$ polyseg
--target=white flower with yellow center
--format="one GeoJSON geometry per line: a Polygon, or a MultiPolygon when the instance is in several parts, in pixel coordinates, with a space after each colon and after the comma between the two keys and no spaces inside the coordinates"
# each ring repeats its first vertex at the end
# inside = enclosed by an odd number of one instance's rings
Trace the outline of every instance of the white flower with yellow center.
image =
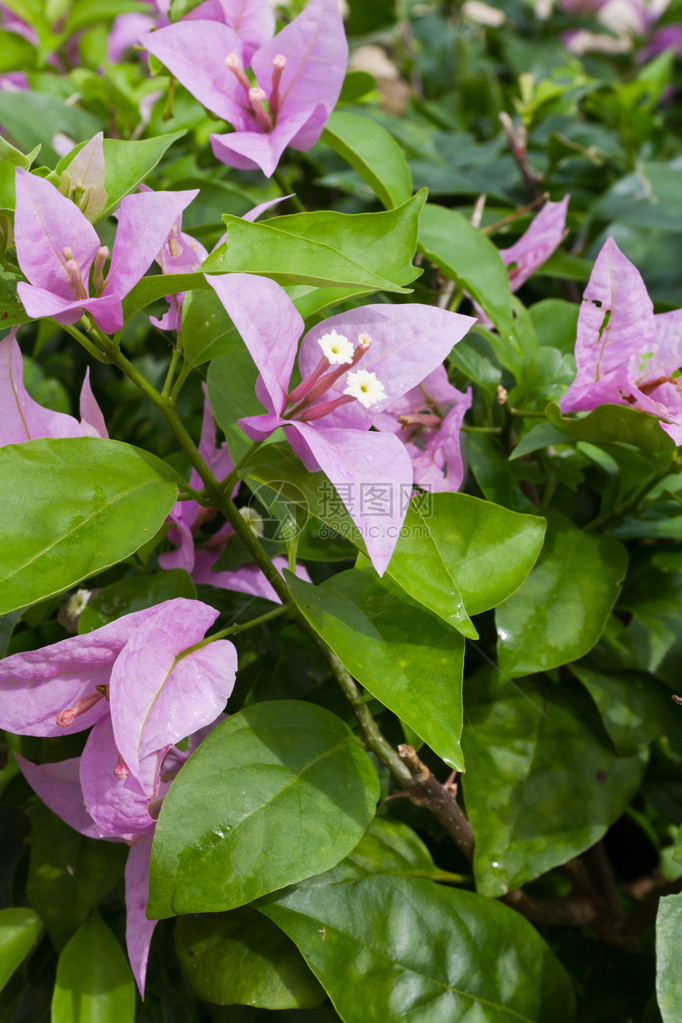
{"type": "Polygon", "coordinates": [[[354,397],[367,409],[378,403],[387,397],[384,386],[374,373],[363,369],[349,372],[346,379],[347,385],[343,393],[354,397]]]}
{"type": "Polygon", "coordinates": [[[322,350],[323,354],[332,365],[348,364],[352,362],[354,349],[352,343],[344,336],[337,333],[335,329],[318,339],[318,343],[322,350]]]}

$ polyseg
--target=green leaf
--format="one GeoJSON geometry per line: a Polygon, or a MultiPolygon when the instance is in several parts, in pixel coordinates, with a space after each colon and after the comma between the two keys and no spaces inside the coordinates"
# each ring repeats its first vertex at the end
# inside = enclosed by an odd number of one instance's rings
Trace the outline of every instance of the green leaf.
{"type": "Polygon", "coordinates": [[[4,513],[0,530],[0,615],[57,594],[131,554],[151,538],[164,521],[177,497],[177,488],[169,468],[153,455],[121,442],[88,437],[35,440],[0,448],[0,472],[5,490],[4,513]]]}
{"type": "Polygon", "coordinates": [[[482,895],[497,896],[517,888],[584,851],[598,841],[623,811],[639,787],[646,762],[646,753],[622,759],[615,754],[590,698],[575,682],[557,685],[544,681],[524,680],[523,689],[486,670],[473,675],[465,686],[465,723],[462,742],[467,768],[463,781],[465,802],[475,837],[474,866],[477,888],[482,895]]]}
{"type": "Polygon", "coordinates": [[[149,14],[149,5],[139,0],[77,0],[71,7],[64,30],[69,35],[89,26],[105,21],[109,21],[124,13],[135,12],[149,14]]]}
{"type": "Polygon", "coordinates": [[[27,956],[37,939],[42,929],[42,923],[39,917],[32,909],[21,907],[13,907],[0,910],[0,991],[4,988],[10,977],[27,956]]]}
{"type": "Polygon", "coordinates": [[[582,657],[595,645],[602,633],[617,597],[627,569],[627,554],[621,543],[610,536],[584,533],[558,512],[548,514],[548,533],[543,550],[535,567],[521,589],[496,609],[499,668],[507,676],[515,677],[551,669],[582,657]]]}
{"type": "Polygon", "coordinates": [[[658,1005],[660,1009],[663,1023],[682,1023],[682,979],[679,968],[679,952],[682,945],[682,893],[661,897],[656,920],[656,989],[658,1005]]]}
{"type": "MultiPolygon", "coordinates": [[[[460,493],[444,493],[432,496],[428,515],[424,516],[431,534],[438,546],[444,562],[452,574],[469,614],[475,615],[495,607],[514,593],[522,584],[535,563],[542,548],[546,525],[543,517],[516,513],[499,505],[460,493]]],[[[403,545],[399,541],[398,558],[402,556],[403,545]]]]}
{"type": "Polygon", "coordinates": [[[641,450],[663,455],[672,458],[675,452],[675,445],[671,438],[662,429],[656,418],[644,412],[626,406],[610,405],[601,405],[589,413],[577,417],[561,415],[558,405],[550,404],[544,409],[549,422],[572,437],[594,443],[613,443],[617,442],[630,444],[641,450]]]}
{"type": "MultiPolygon", "coordinates": [[[[104,138],[103,143],[105,166],[105,187],[107,195],[106,205],[94,222],[98,222],[108,217],[118,206],[122,198],[131,193],[157,165],[164,154],[174,142],[185,135],[187,131],[183,130],[158,137],[136,141],[104,138]]],[[[55,167],[58,174],[66,170],[75,156],[83,147],[84,143],[71,150],[55,167]]],[[[101,7],[101,0],[94,0],[101,7]]]]}
{"type": "Polygon", "coordinates": [[[245,272],[268,277],[282,284],[304,284],[360,288],[367,291],[385,290],[406,293],[408,289],[394,285],[387,279],[376,275],[326,242],[312,241],[277,230],[269,223],[252,223],[225,214],[223,218],[227,226],[227,241],[207,257],[201,272],[245,272]]]}
{"type": "Polygon", "coordinates": [[[503,341],[515,344],[513,323],[511,313],[511,293],[508,274],[497,249],[487,236],[456,211],[429,203],[424,208],[421,215],[419,229],[419,248],[429,260],[466,291],[479,303],[495,325],[503,341]]]}
{"type": "Polygon", "coordinates": [[[210,285],[206,281],[202,272],[198,271],[180,274],[151,274],[142,278],[123,300],[123,310],[126,323],[138,312],[159,299],[172,294],[190,291],[194,289],[209,289],[210,285]]]}
{"type": "Polygon", "coordinates": [[[52,1003],[51,1023],[135,1023],[135,985],[127,960],[119,943],[96,912],[86,921],[64,948],[58,960],[56,981],[52,1003]]]}
{"type": "Polygon", "coordinates": [[[98,591],[81,612],[78,621],[78,632],[82,634],[95,630],[124,615],[179,597],[196,599],[196,588],[189,574],[184,569],[172,569],[151,574],[138,575],[118,581],[98,591]]]}
{"type": "Polygon", "coordinates": [[[214,911],[236,908],[262,895],[332,867],[357,844],[374,815],[379,792],[376,771],[360,743],[341,720],[321,707],[296,701],[272,701],[248,707],[221,724],[205,740],[183,768],[164,800],[155,834],[151,864],[149,917],[164,918],[177,913],[214,911]]]}
{"type": "Polygon", "coordinates": [[[0,137],[0,210],[13,210],[15,206],[15,171],[17,166],[28,170],[41,149],[39,144],[30,154],[26,155],[14,147],[4,138],[0,137]]]}
{"type": "Polygon", "coordinates": [[[376,817],[358,844],[338,865],[322,875],[308,879],[305,885],[314,886],[359,879],[370,876],[392,874],[408,877],[418,877],[436,881],[441,880],[461,882],[465,878],[437,868],[428,849],[414,831],[405,824],[393,819],[376,817]]]}
{"type": "Polygon", "coordinates": [[[603,724],[619,756],[631,756],[645,748],[654,740],[666,734],[673,724],[674,709],[671,705],[670,691],[658,682],[654,677],[643,672],[623,671],[613,674],[598,670],[579,662],[571,665],[571,669],[591,695],[601,716],[603,724]]]}
{"type": "Polygon", "coordinates": [[[36,66],[37,53],[33,45],[26,39],[17,33],[0,29],[0,73],[31,69],[36,66]]]}
{"type": "Polygon", "coordinates": [[[326,995],[294,945],[272,922],[248,906],[224,913],[185,916],[178,919],[175,929],[176,946],[180,960],[198,997],[219,1005],[247,1005],[273,1010],[314,1008],[322,1004],[326,995]]]}
{"type": "Polygon", "coordinates": [[[414,280],[420,273],[412,264],[415,248],[419,214],[425,200],[425,193],[419,193],[398,209],[380,213],[346,214],[325,211],[272,218],[266,223],[250,223],[235,217],[224,217],[228,230],[228,240],[208,257],[202,268],[206,272],[242,271],[268,276],[282,284],[350,287],[353,294],[382,290],[404,293],[408,290],[402,286],[414,280]]]}
{"type": "Polygon", "coordinates": [[[37,803],[31,812],[32,825],[30,855],[26,894],[33,907],[40,913],[52,941],[57,949],[61,949],[88,917],[92,909],[122,880],[127,851],[124,845],[90,839],[75,831],[41,803],[37,803]]]}
{"type": "MultiPolygon", "coordinates": [[[[386,573],[412,597],[464,634],[474,638],[478,635],[468,616],[456,583],[439,547],[440,536],[434,533],[418,499],[412,499],[399,540],[386,573]]],[[[310,474],[286,444],[269,444],[260,448],[249,461],[240,475],[267,486],[288,498],[324,524],[320,532],[320,537],[339,533],[351,542],[365,555],[366,549],[360,533],[340,501],[329,499],[329,483],[322,473],[310,474]]]]}
{"type": "MultiPolygon", "coordinates": [[[[241,352],[245,352],[252,367],[253,365],[252,384],[256,380],[257,372],[246,348],[224,307],[214,289],[189,291],[182,306],[182,317],[179,341],[185,361],[195,368],[217,357],[225,356],[230,364],[241,352]]],[[[231,417],[230,422],[234,424],[236,417],[231,417]]],[[[261,406],[257,402],[256,411],[261,406]]],[[[225,377],[230,380],[229,373],[225,377]]],[[[246,394],[241,395],[246,400],[246,394]]],[[[235,387],[236,392],[241,390],[235,387]]]]}
{"type": "Polygon", "coordinates": [[[30,322],[30,318],[25,311],[17,293],[17,283],[23,280],[23,277],[0,268],[0,331],[22,323],[30,322]]]}
{"type": "Polygon", "coordinates": [[[51,166],[58,162],[58,155],[50,144],[56,133],[63,132],[76,141],[86,141],[103,128],[100,120],[89,113],[56,97],[37,90],[10,92],[0,90],[0,122],[10,137],[26,152],[42,143],[41,157],[51,166]]]}
{"type": "Polygon", "coordinates": [[[451,767],[461,771],[464,766],[459,742],[462,726],[461,686],[464,657],[464,638],[397,589],[378,579],[373,571],[350,570],[335,575],[320,586],[313,586],[288,573],[285,577],[296,604],[316,631],[329,645],[349,672],[373,695],[405,722],[451,767]]]}
{"type": "Polygon", "coordinates": [[[679,187],[680,161],[678,157],[667,163],[648,161],[639,161],[635,172],[616,181],[603,196],[593,209],[593,214],[601,220],[613,220],[635,227],[671,232],[682,232],[682,198],[679,187]]]}
{"type": "Polygon", "coordinates": [[[403,150],[388,131],[370,118],[355,114],[337,111],[331,115],[320,138],[351,165],[371,187],[387,209],[395,208],[409,199],[412,193],[411,173],[403,150]]]}
{"type": "Polygon", "coordinates": [[[376,876],[340,884],[306,885],[286,891],[258,906],[259,911],[271,918],[295,942],[330,997],[343,1023],[382,1023],[399,1019],[408,1023],[446,1023],[467,1018],[503,1023],[513,1021],[567,1023],[573,1019],[574,996],[569,980],[550,949],[526,920],[505,906],[470,892],[445,888],[427,880],[389,876],[376,876]]]}

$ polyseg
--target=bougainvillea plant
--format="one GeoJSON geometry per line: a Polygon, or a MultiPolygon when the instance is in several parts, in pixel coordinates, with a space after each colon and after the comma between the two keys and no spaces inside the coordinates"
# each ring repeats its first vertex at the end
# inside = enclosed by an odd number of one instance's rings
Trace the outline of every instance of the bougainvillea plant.
{"type": "Polygon", "coordinates": [[[0,6],[0,719],[0,1023],[215,1021],[307,1023],[502,1023],[681,1023],[682,871],[682,381],[679,3],[414,3],[236,0],[13,0],[0,6]]]}

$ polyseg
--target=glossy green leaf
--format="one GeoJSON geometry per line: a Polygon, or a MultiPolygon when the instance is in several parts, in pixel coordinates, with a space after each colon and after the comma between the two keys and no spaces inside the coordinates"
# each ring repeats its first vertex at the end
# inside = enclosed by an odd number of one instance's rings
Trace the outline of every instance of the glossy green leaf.
{"type": "MultiPolygon", "coordinates": [[[[478,635],[468,616],[456,583],[439,546],[440,536],[433,531],[428,516],[430,502],[412,499],[396,548],[386,573],[412,597],[464,634],[474,638],[478,635]]],[[[278,491],[323,523],[320,533],[322,537],[340,533],[366,555],[366,549],[360,533],[340,501],[329,501],[329,483],[323,473],[309,474],[286,444],[271,444],[259,449],[246,465],[241,475],[278,491]]]]}
{"type": "Polygon", "coordinates": [[[508,273],[496,247],[480,229],[473,227],[469,221],[456,211],[430,203],[425,206],[420,218],[419,235],[419,247],[426,257],[473,297],[483,308],[497,328],[503,340],[510,343],[514,343],[514,331],[511,313],[511,294],[508,273]]]}
{"type": "Polygon", "coordinates": [[[599,444],[618,442],[630,444],[642,450],[664,455],[671,458],[675,450],[675,445],[671,438],[663,431],[655,417],[627,406],[611,405],[602,405],[585,415],[573,416],[562,416],[557,405],[549,404],[545,411],[548,421],[572,437],[599,444]]]}
{"type": "Polygon", "coordinates": [[[360,743],[341,720],[323,708],[297,701],[272,701],[248,707],[221,724],[204,741],[178,776],[164,801],[155,834],[151,866],[149,916],[160,919],[176,913],[215,911],[238,907],[260,896],[332,867],[355,846],[373,817],[379,793],[376,771],[360,743]]]}
{"type": "Polygon", "coordinates": [[[325,994],[293,943],[269,920],[248,906],[227,912],[185,916],[178,919],[175,929],[176,946],[180,960],[198,997],[219,1005],[249,1005],[272,1010],[316,1008],[325,1000],[325,994]]]}
{"type": "Polygon", "coordinates": [[[80,634],[86,633],[98,628],[124,615],[179,597],[196,600],[196,588],[189,574],[184,569],[172,569],[151,574],[142,574],[123,579],[99,590],[88,602],[78,618],[78,630],[80,634]]]}
{"type": "Polygon", "coordinates": [[[258,905],[259,910],[277,923],[296,943],[330,997],[343,1023],[382,1023],[399,1019],[408,1023],[450,1023],[468,1018],[494,1023],[544,1021],[567,1023],[573,1019],[573,992],[567,976],[544,941],[527,921],[505,906],[470,892],[442,887],[428,880],[390,876],[376,876],[340,884],[304,885],[287,891],[258,905]]]}
{"type": "MultiPolygon", "coordinates": [[[[460,493],[433,494],[425,519],[432,535],[436,540],[444,562],[452,574],[469,614],[474,615],[493,608],[506,599],[520,587],[535,563],[542,548],[546,525],[542,517],[517,513],[499,505],[460,493]]],[[[404,548],[401,541],[399,545],[399,558],[404,548]]]]}
{"type": "Polygon", "coordinates": [[[331,115],[320,139],[333,149],[355,169],[370,186],[387,209],[395,208],[410,198],[412,191],[411,175],[403,149],[386,129],[370,118],[351,113],[337,111],[331,115]]]}
{"type": "Polygon", "coordinates": [[[591,695],[600,714],[604,726],[619,756],[632,756],[654,740],[668,733],[676,724],[675,708],[671,699],[670,691],[652,676],[642,672],[622,671],[607,673],[579,662],[571,665],[571,669],[591,695]]]}
{"type": "Polygon", "coordinates": [[[55,96],[36,90],[0,91],[0,121],[10,138],[27,152],[42,143],[41,158],[52,167],[58,162],[58,156],[50,143],[57,132],[63,132],[77,142],[88,140],[102,128],[100,120],[77,106],[71,105],[55,96]]]}
{"type": "Polygon", "coordinates": [[[0,449],[0,472],[5,490],[4,514],[0,528],[0,615],[58,593],[126,557],[143,545],[159,529],[177,498],[177,487],[167,466],[154,456],[122,442],[89,437],[33,440],[0,449]]]}
{"type": "Polygon", "coordinates": [[[602,633],[617,597],[627,569],[627,553],[620,542],[606,535],[584,533],[559,513],[553,512],[548,516],[547,536],[539,560],[521,589],[497,608],[498,655],[501,672],[509,676],[516,677],[557,667],[584,656],[595,645],[602,633]]]}
{"type": "Polygon", "coordinates": [[[595,214],[601,220],[616,220],[635,227],[670,232],[682,232],[682,199],[679,188],[679,157],[667,164],[653,161],[639,161],[635,172],[618,179],[596,205],[595,214]]]}
{"type": "Polygon", "coordinates": [[[682,944],[682,893],[663,897],[660,901],[656,923],[656,990],[659,1009],[664,1023],[682,1023],[682,978],[679,967],[679,955],[682,944]]]}
{"type": "Polygon", "coordinates": [[[385,290],[405,293],[406,289],[394,285],[386,278],[378,276],[347,256],[327,242],[313,241],[277,230],[269,223],[250,223],[239,218],[225,216],[228,240],[207,258],[202,269],[208,273],[240,271],[269,277],[281,284],[310,284],[317,286],[359,287],[368,291],[385,290]]]}
{"type": "MultiPolygon", "coordinates": [[[[105,166],[105,187],[107,195],[106,205],[95,222],[105,219],[117,208],[122,198],[131,193],[157,165],[164,154],[174,142],[183,137],[187,133],[183,130],[158,137],[134,141],[104,138],[103,143],[105,166]]],[[[66,170],[75,156],[83,147],[84,143],[71,150],[58,164],[55,171],[60,174],[66,170]]],[[[100,0],[96,0],[98,7],[102,6],[100,0]]]]}
{"type": "Polygon", "coordinates": [[[621,758],[616,755],[589,697],[576,682],[559,684],[528,680],[516,686],[507,679],[484,670],[471,677],[465,687],[465,723],[462,743],[467,767],[463,780],[466,808],[475,833],[474,867],[478,892],[493,897],[517,888],[592,846],[621,814],[640,785],[647,755],[621,758]]]}
{"type": "Polygon", "coordinates": [[[337,866],[323,874],[307,880],[306,885],[315,886],[360,879],[368,876],[392,874],[423,879],[462,882],[466,878],[440,869],[435,865],[428,849],[415,832],[405,824],[397,820],[383,817],[376,817],[358,844],[337,866]]]}
{"type": "Polygon", "coordinates": [[[368,691],[402,719],[451,767],[460,770],[464,767],[459,741],[462,727],[461,687],[464,658],[464,639],[459,633],[425,610],[396,587],[379,580],[374,572],[353,570],[337,574],[320,586],[312,586],[287,573],[287,582],[298,607],[316,631],[332,648],[346,668],[368,691]]]}
{"type": "Polygon", "coordinates": [[[351,215],[325,211],[277,217],[265,223],[251,223],[235,217],[224,217],[228,231],[227,241],[214,252],[203,265],[205,272],[249,272],[270,277],[282,284],[347,287],[365,292],[384,290],[405,293],[404,286],[420,274],[412,264],[416,244],[416,237],[419,214],[426,197],[421,192],[398,208],[387,212],[351,215]]]}
{"type": "Polygon", "coordinates": [[[38,916],[32,909],[21,907],[13,907],[0,910],[0,991],[4,988],[10,977],[27,956],[35,943],[42,929],[42,922],[38,916]]]}
{"type": "Polygon", "coordinates": [[[76,933],[61,952],[57,966],[57,975],[52,1004],[51,1023],[135,1023],[135,984],[125,955],[119,943],[96,912],[89,919],[76,933]]]}

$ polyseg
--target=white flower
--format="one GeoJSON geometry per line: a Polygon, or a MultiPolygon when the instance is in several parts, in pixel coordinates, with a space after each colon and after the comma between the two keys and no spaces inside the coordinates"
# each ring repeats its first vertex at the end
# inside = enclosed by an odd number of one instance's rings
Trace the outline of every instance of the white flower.
{"type": "Polygon", "coordinates": [[[366,370],[358,370],[347,373],[347,385],[343,393],[350,395],[355,398],[367,409],[387,398],[384,386],[374,373],[366,370]]]}
{"type": "Polygon", "coordinates": [[[323,335],[318,341],[324,355],[328,360],[330,364],[348,364],[352,362],[354,349],[352,344],[345,336],[338,334],[334,329],[329,333],[323,335]]]}

